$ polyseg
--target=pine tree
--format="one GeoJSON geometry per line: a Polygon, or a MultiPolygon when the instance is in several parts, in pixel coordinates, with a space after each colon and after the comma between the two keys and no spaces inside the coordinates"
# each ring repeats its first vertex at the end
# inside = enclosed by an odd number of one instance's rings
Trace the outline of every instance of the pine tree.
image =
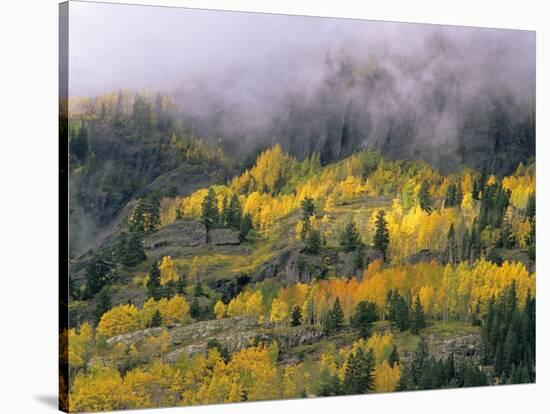
{"type": "Polygon", "coordinates": [[[114,246],[114,256],[117,261],[127,267],[132,267],[147,259],[143,248],[143,243],[141,235],[138,233],[130,233],[122,232],[117,239],[114,246]]]}
{"type": "Polygon", "coordinates": [[[85,268],[86,281],[85,298],[89,298],[98,292],[111,281],[114,265],[111,260],[110,255],[106,252],[98,252],[92,256],[92,258],[85,268]]]}
{"type": "Polygon", "coordinates": [[[458,253],[457,242],[453,223],[451,223],[447,236],[447,251],[446,255],[447,257],[448,263],[455,264],[458,260],[458,253]]]}
{"type": "Polygon", "coordinates": [[[201,214],[202,222],[206,226],[207,230],[207,235],[209,229],[213,227],[218,221],[218,213],[216,195],[213,189],[211,187],[202,202],[201,214]]]}
{"type": "Polygon", "coordinates": [[[361,337],[365,338],[369,337],[372,331],[372,325],[377,319],[377,313],[375,304],[367,301],[360,301],[356,306],[355,311],[350,321],[352,328],[356,329],[361,337]]]}
{"type": "Polygon", "coordinates": [[[150,322],[150,327],[159,327],[162,325],[163,321],[162,316],[159,310],[157,308],[153,314],[153,315],[150,322]]]}
{"type": "Polygon", "coordinates": [[[247,212],[242,218],[240,229],[240,239],[241,241],[245,240],[252,228],[252,219],[251,215],[247,212]]]}
{"type": "Polygon", "coordinates": [[[131,233],[135,233],[143,235],[151,233],[157,230],[160,225],[160,201],[159,196],[155,191],[139,199],[137,204],[129,220],[128,226],[131,233]]]}
{"type": "Polygon", "coordinates": [[[375,234],[373,240],[373,245],[374,249],[381,253],[385,262],[386,259],[386,255],[390,240],[389,236],[389,232],[387,227],[387,223],[385,217],[385,213],[383,210],[379,210],[376,217],[375,226],[376,227],[375,234]]]}
{"type": "Polygon", "coordinates": [[[447,191],[445,197],[445,207],[452,207],[456,205],[457,203],[457,189],[456,184],[452,183],[448,185],[447,191]]]}
{"type": "Polygon", "coordinates": [[[152,265],[147,283],[147,287],[148,295],[156,300],[160,299],[162,296],[162,291],[160,283],[160,279],[161,273],[157,261],[154,261],[152,265]]]}
{"type": "Polygon", "coordinates": [[[349,355],[344,377],[343,386],[345,394],[347,395],[368,393],[374,390],[375,380],[374,371],[375,365],[374,354],[371,348],[366,354],[360,346],[357,350],[349,355]]]}
{"type": "Polygon", "coordinates": [[[427,344],[424,338],[425,337],[421,337],[419,342],[414,353],[412,362],[411,366],[411,370],[412,378],[415,384],[419,384],[421,378],[428,363],[429,355],[427,344]]]}
{"type": "Polygon", "coordinates": [[[227,211],[225,215],[225,219],[226,225],[232,228],[239,230],[241,229],[242,215],[242,210],[237,195],[233,195],[231,198],[227,207],[227,211]]]}
{"type": "Polygon", "coordinates": [[[196,319],[200,315],[200,311],[201,311],[199,302],[196,296],[192,301],[189,309],[190,315],[191,317],[196,319]]]}
{"type": "Polygon", "coordinates": [[[291,326],[293,327],[300,326],[302,322],[302,316],[301,309],[298,305],[294,306],[291,315],[291,326]]]}
{"type": "Polygon", "coordinates": [[[399,363],[399,355],[397,349],[397,348],[394,344],[392,350],[392,351],[389,357],[388,362],[391,368],[393,368],[396,363],[399,363]]]}
{"type": "Polygon", "coordinates": [[[312,229],[307,234],[307,238],[306,236],[305,243],[306,251],[309,253],[313,254],[317,254],[318,253],[321,246],[321,235],[319,231],[312,229]]]}
{"type": "Polygon", "coordinates": [[[419,205],[421,209],[427,212],[429,212],[432,210],[429,192],[429,186],[427,182],[423,181],[420,188],[418,195],[418,199],[419,205]]]}
{"type": "Polygon", "coordinates": [[[358,248],[362,244],[360,236],[355,223],[352,219],[346,225],[343,232],[340,236],[340,243],[342,250],[346,252],[350,252],[358,248]]]}
{"type": "Polygon", "coordinates": [[[95,309],[94,314],[94,319],[97,326],[103,314],[107,312],[111,308],[111,304],[109,292],[107,286],[101,289],[98,295],[95,309]]]}
{"type": "Polygon", "coordinates": [[[314,215],[315,207],[313,200],[309,197],[305,197],[302,201],[301,203],[302,213],[302,220],[304,221],[308,221],[310,217],[314,215]]]}
{"type": "Polygon", "coordinates": [[[411,330],[413,334],[418,335],[421,330],[425,328],[425,317],[422,305],[420,301],[419,295],[417,295],[414,304],[414,308],[412,313],[411,330]]]}
{"type": "Polygon", "coordinates": [[[193,295],[196,297],[200,297],[205,295],[205,293],[201,282],[199,281],[195,284],[193,295]]]}
{"type": "Polygon", "coordinates": [[[343,324],[344,316],[342,308],[338,297],[337,297],[331,310],[329,311],[325,320],[325,331],[329,334],[336,332],[340,330],[343,324]]]}

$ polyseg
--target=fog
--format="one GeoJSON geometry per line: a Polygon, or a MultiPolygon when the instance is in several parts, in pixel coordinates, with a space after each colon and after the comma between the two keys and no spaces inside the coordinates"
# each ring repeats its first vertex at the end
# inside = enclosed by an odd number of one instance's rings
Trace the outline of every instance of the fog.
{"type": "Polygon", "coordinates": [[[391,135],[404,135],[409,145],[444,145],[450,153],[457,150],[467,117],[475,116],[477,109],[503,106],[512,123],[534,118],[535,80],[535,32],[308,17],[76,2],[70,2],[70,96],[93,95],[120,89],[138,89],[160,90],[176,98],[183,117],[206,135],[222,137],[237,142],[256,140],[263,142],[282,141],[300,157],[314,151],[328,151],[328,159],[346,155],[345,146],[387,146],[391,135]],[[352,145],[342,136],[339,148],[324,148],[333,137],[328,123],[351,137],[352,145]],[[306,144],[294,142],[298,135],[311,137],[306,144]]]}

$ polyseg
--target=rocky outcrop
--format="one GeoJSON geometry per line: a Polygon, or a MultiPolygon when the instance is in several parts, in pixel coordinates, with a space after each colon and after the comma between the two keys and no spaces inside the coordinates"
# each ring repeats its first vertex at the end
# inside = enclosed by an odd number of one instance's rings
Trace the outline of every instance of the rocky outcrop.
{"type": "Polygon", "coordinates": [[[157,258],[168,255],[173,256],[184,253],[192,249],[206,244],[206,230],[204,225],[197,220],[187,219],[183,219],[175,222],[162,228],[158,231],[148,236],[144,239],[144,247],[148,253],[157,258]]]}
{"type": "Polygon", "coordinates": [[[121,342],[127,346],[134,345],[139,348],[149,337],[158,337],[164,332],[168,332],[169,336],[168,343],[168,352],[162,357],[166,362],[174,363],[183,352],[191,356],[206,351],[209,341],[215,340],[231,353],[247,347],[251,344],[264,343],[269,343],[276,340],[281,348],[290,348],[315,343],[322,339],[324,335],[322,331],[314,327],[297,327],[281,329],[276,329],[272,323],[266,321],[260,322],[254,319],[243,317],[236,317],[195,323],[188,325],[175,325],[164,328],[151,328],[127,334],[115,336],[107,340],[107,344],[111,346],[121,342]]]}
{"type": "Polygon", "coordinates": [[[229,228],[214,228],[209,231],[208,237],[210,243],[220,246],[227,245],[236,245],[240,244],[240,234],[237,230],[229,228]]]}
{"type": "MultiPolygon", "coordinates": [[[[437,360],[443,360],[452,355],[458,360],[465,358],[475,360],[480,359],[481,343],[481,339],[480,334],[470,334],[466,335],[455,336],[447,339],[443,339],[434,335],[430,335],[426,337],[427,344],[430,354],[430,356],[437,360]]],[[[400,354],[400,359],[405,362],[411,362],[413,357],[413,352],[404,352],[400,354]]]]}

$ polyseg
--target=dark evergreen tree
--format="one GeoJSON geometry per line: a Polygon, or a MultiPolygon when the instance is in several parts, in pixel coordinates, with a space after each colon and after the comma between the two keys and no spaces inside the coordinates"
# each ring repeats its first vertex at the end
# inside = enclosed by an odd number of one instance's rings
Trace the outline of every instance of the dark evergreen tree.
{"type": "Polygon", "coordinates": [[[159,327],[162,325],[163,321],[162,315],[161,314],[159,310],[157,308],[153,314],[153,315],[150,322],[150,327],[159,327]]]}
{"type": "Polygon", "coordinates": [[[142,238],[139,233],[130,233],[122,232],[117,238],[114,247],[114,256],[115,260],[127,267],[133,267],[146,259],[145,250],[144,252],[142,238]]]}
{"type": "Polygon", "coordinates": [[[238,199],[237,195],[233,195],[230,200],[227,209],[225,216],[226,225],[232,228],[239,230],[241,229],[242,215],[242,209],[238,199]]]}
{"type": "Polygon", "coordinates": [[[337,297],[332,308],[328,313],[325,319],[324,324],[324,328],[327,333],[330,334],[337,332],[341,329],[343,324],[344,318],[343,310],[339,301],[339,297],[337,297]]]}
{"type": "Polygon", "coordinates": [[[459,261],[458,254],[458,249],[456,236],[453,222],[451,224],[449,230],[447,234],[447,244],[446,255],[448,263],[454,264],[459,261]]]}
{"type": "Polygon", "coordinates": [[[252,219],[251,215],[248,213],[244,215],[243,215],[240,228],[240,237],[241,241],[245,240],[252,228],[252,219]]]}
{"type": "Polygon", "coordinates": [[[356,249],[362,244],[360,236],[355,223],[352,219],[346,225],[343,232],[340,236],[340,245],[343,251],[348,252],[354,251],[356,249]]]}
{"type": "Polygon", "coordinates": [[[399,294],[397,290],[389,292],[387,298],[388,310],[388,318],[391,323],[399,328],[400,331],[405,331],[410,327],[410,323],[409,306],[406,301],[404,297],[399,294]]]}
{"type": "Polygon", "coordinates": [[[312,229],[307,233],[307,235],[305,241],[305,245],[307,253],[316,254],[319,252],[321,245],[321,235],[319,231],[312,229]]]}
{"type": "Polygon", "coordinates": [[[297,305],[293,307],[291,315],[291,326],[293,327],[300,326],[302,323],[302,315],[301,308],[297,305]]]}
{"type": "Polygon", "coordinates": [[[205,293],[201,282],[199,281],[198,281],[195,286],[194,289],[194,296],[196,297],[200,297],[205,295],[205,293]]]}
{"type": "Polygon", "coordinates": [[[218,212],[216,195],[213,189],[211,187],[202,202],[201,211],[201,216],[203,224],[206,226],[207,232],[207,243],[208,241],[208,230],[215,226],[218,221],[218,212]]]}
{"type": "Polygon", "coordinates": [[[343,383],[344,393],[350,395],[368,393],[374,390],[374,371],[375,365],[373,349],[370,349],[366,354],[360,346],[356,351],[350,354],[347,363],[343,383]]]}
{"type": "Polygon", "coordinates": [[[148,234],[157,230],[160,225],[160,202],[159,195],[153,192],[139,199],[137,205],[130,218],[128,227],[131,233],[144,234],[148,234]]]}
{"type": "Polygon", "coordinates": [[[96,325],[98,324],[103,314],[110,310],[111,306],[111,302],[109,292],[107,287],[103,287],[98,294],[97,299],[96,306],[94,312],[94,320],[96,325]]]}
{"type": "Polygon", "coordinates": [[[186,292],[187,282],[186,277],[182,275],[181,275],[175,284],[175,291],[180,294],[184,294],[186,292]]]}
{"type": "Polygon", "coordinates": [[[360,270],[364,267],[365,263],[365,254],[363,248],[357,248],[353,256],[353,264],[355,269],[360,270]]]}
{"type": "Polygon", "coordinates": [[[432,210],[430,197],[429,192],[429,186],[427,182],[423,181],[420,188],[418,195],[418,202],[421,209],[427,212],[429,212],[432,210]]]}
{"type": "Polygon", "coordinates": [[[397,349],[397,348],[394,344],[392,350],[392,351],[389,357],[388,362],[391,368],[392,367],[393,368],[396,363],[399,363],[399,355],[397,349]]]}
{"type": "Polygon", "coordinates": [[[379,210],[376,216],[375,227],[376,228],[373,240],[373,248],[382,254],[384,261],[386,260],[387,256],[387,250],[390,242],[389,233],[385,217],[385,213],[383,210],[379,210]]]}
{"type": "Polygon", "coordinates": [[[377,319],[377,312],[375,304],[367,301],[360,301],[356,306],[355,311],[351,318],[350,322],[352,327],[353,328],[358,331],[359,335],[363,338],[369,337],[372,331],[372,325],[377,319]]]}
{"type": "Polygon", "coordinates": [[[90,261],[86,266],[85,270],[86,280],[85,298],[89,298],[101,290],[105,286],[111,282],[112,278],[112,272],[114,265],[108,253],[103,251],[93,255],[90,261]]]}
{"type": "Polygon", "coordinates": [[[201,310],[199,302],[197,298],[198,297],[194,297],[191,303],[189,311],[190,312],[190,316],[195,319],[199,317],[201,310]]]}
{"type": "Polygon", "coordinates": [[[302,219],[304,222],[309,220],[310,217],[314,215],[315,210],[315,206],[312,198],[308,197],[306,197],[302,200],[301,204],[302,212],[302,219]]]}
{"type": "Polygon", "coordinates": [[[457,187],[454,183],[450,183],[447,189],[445,197],[445,207],[452,207],[456,205],[457,203],[457,187]]]}
{"type": "Polygon", "coordinates": [[[160,283],[160,279],[161,273],[157,261],[154,261],[152,265],[146,287],[147,287],[148,295],[156,300],[160,299],[162,296],[162,288],[160,283]]]}
{"type": "Polygon", "coordinates": [[[417,336],[421,330],[425,328],[425,317],[422,305],[420,301],[419,295],[417,295],[414,304],[411,321],[411,332],[417,336]]]}
{"type": "Polygon", "coordinates": [[[411,366],[411,372],[412,378],[415,384],[419,384],[420,380],[424,373],[425,368],[429,362],[429,353],[426,341],[425,341],[424,337],[421,337],[419,342],[413,355],[411,366]]]}

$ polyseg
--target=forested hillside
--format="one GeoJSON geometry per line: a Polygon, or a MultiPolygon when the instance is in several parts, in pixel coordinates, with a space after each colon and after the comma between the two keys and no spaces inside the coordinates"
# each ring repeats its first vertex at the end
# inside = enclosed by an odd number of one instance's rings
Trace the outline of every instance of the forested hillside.
{"type": "Polygon", "coordinates": [[[222,145],[212,138],[201,140],[177,122],[168,97],[117,93],[93,101],[73,101],[74,118],[71,123],[71,177],[75,252],[70,269],[70,325],[66,354],[71,374],[67,386],[71,410],[99,410],[213,403],[532,382],[535,378],[536,217],[535,162],[525,159],[504,176],[497,169],[477,170],[464,166],[444,172],[421,160],[395,160],[376,150],[351,150],[347,157],[330,163],[314,150],[298,159],[276,144],[260,153],[250,166],[229,159],[222,145]],[[110,234],[100,239],[100,228],[110,234]]]}

